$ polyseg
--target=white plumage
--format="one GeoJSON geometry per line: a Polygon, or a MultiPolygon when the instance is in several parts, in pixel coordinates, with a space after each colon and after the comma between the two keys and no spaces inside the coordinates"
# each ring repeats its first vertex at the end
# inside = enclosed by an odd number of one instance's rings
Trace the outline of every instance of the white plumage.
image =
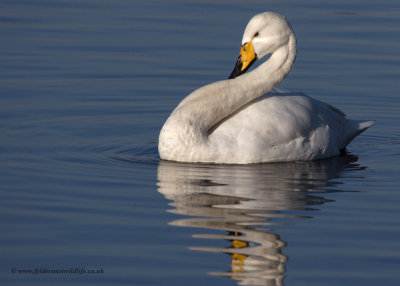
{"type": "Polygon", "coordinates": [[[242,164],[266,162],[320,159],[338,155],[353,138],[375,123],[371,121],[358,121],[346,119],[344,113],[329,105],[302,94],[296,93],[271,91],[289,73],[296,56],[296,42],[294,33],[284,17],[276,13],[266,12],[253,17],[247,26],[243,37],[241,55],[232,75],[232,79],[216,82],[197,89],[182,101],[171,114],[161,130],[159,140],[159,154],[162,159],[185,162],[196,162],[242,164]],[[251,64],[252,57],[247,58],[252,52],[254,56],[253,61],[270,54],[270,58],[254,70],[242,75],[251,64]]]}

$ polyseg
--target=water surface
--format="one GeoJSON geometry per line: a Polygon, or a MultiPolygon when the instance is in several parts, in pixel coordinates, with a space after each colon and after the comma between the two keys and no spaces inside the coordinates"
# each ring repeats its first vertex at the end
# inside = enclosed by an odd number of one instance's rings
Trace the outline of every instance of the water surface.
{"type": "Polygon", "coordinates": [[[0,217],[2,233],[0,237],[0,284],[8,285],[199,285],[397,285],[399,280],[400,250],[399,204],[400,122],[399,80],[400,72],[400,4],[396,1],[311,1],[83,1],[4,1],[0,3],[0,217]],[[238,166],[182,164],[160,161],[157,150],[158,132],[171,111],[181,99],[197,87],[227,77],[234,65],[245,25],[253,14],[267,10],[281,12],[291,21],[298,39],[298,55],[292,71],[279,88],[302,92],[340,108],[351,118],[375,120],[376,124],[349,145],[350,155],[320,161],[238,166]],[[103,270],[96,273],[46,273],[46,270],[103,270]]]}

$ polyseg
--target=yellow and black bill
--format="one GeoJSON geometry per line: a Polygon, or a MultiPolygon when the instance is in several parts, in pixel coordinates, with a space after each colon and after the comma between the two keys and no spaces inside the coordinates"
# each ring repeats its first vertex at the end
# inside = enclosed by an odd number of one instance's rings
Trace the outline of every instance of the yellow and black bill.
{"type": "Polygon", "coordinates": [[[247,71],[253,63],[257,60],[257,56],[254,50],[254,47],[252,43],[253,39],[252,41],[246,43],[241,47],[239,56],[237,60],[236,64],[232,72],[229,77],[229,79],[232,79],[241,75],[247,71]]]}

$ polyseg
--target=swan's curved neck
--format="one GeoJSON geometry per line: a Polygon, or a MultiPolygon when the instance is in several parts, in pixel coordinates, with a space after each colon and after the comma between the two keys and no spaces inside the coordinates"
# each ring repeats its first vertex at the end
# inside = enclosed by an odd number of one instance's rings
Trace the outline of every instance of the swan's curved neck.
{"type": "Polygon", "coordinates": [[[173,121],[178,120],[180,124],[186,124],[186,126],[182,126],[182,132],[187,133],[187,144],[193,144],[192,140],[197,142],[206,140],[211,128],[250,102],[266,93],[282,81],[289,72],[294,62],[296,55],[296,42],[294,34],[290,33],[287,45],[281,47],[272,54],[269,59],[254,70],[246,74],[244,74],[234,79],[221,81],[205,86],[195,91],[183,100],[174,111],[168,119],[173,121]]]}
{"type": "Polygon", "coordinates": [[[287,45],[281,47],[273,53],[267,61],[262,64],[255,70],[238,78],[239,80],[247,82],[247,90],[256,97],[258,97],[268,92],[282,81],[290,71],[293,64],[295,60],[296,54],[296,42],[294,34],[291,34],[287,45]]]}

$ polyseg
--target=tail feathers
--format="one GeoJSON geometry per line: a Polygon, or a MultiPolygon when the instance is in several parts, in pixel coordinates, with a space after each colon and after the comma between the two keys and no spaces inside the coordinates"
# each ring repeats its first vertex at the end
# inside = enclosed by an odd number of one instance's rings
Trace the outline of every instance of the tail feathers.
{"type": "Polygon", "coordinates": [[[367,129],[375,124],[375,121],[364,121],[348,120],[344,130],[344,135],[343,137],[344,141],[341,147],[341,149],[343,149],[357,136],[363,132],[367,129]]]}
{"type": "Polygon", "coordinates": [[[358,127],[359,125],[359,130],[360,130],[359,134],[375,124],[375,121],[361,121],[363,122],[359,122],[358,127]]]}

